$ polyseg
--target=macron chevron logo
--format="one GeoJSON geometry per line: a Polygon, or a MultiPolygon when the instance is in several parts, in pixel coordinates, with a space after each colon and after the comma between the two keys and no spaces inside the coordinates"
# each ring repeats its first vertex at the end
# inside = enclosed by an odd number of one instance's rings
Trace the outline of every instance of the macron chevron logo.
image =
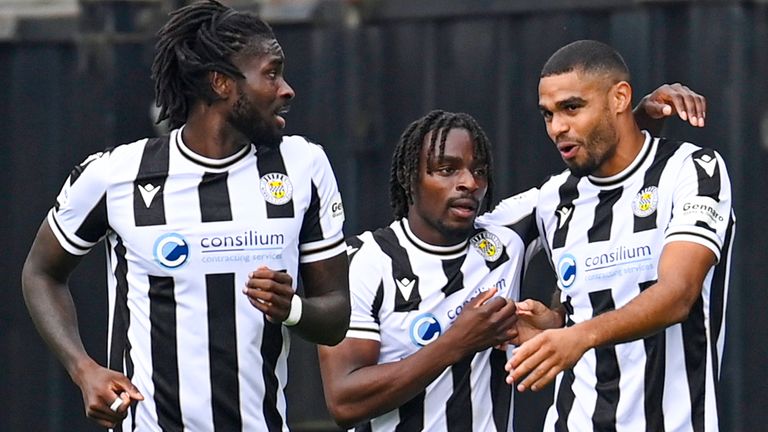
{"type": "Polygon", "coordinates": [[[715,169],[717,165],[717,160],[709,155],[704,154],[700,158],[694,159],[697,164],[704,170],[709,177],[713,177],[715,169]]]}
{"type": "Polygon", "coordinates": [[[154,198],[161,188],[161,186],[156,187],[148,182],[146,185],[138,185],[138,188],[146,207],[149,208],[154,198]]]}
{"type": "Polygon", "coordinates": [[[403,278],[399,280],[395,280],[396,284],[404,299],[409,299],[414,286],[415,286],[416,279],[410,280],[407,278],[403,278]]]}
{"type": "Polygon", "coordinates": [[[573,207],[562,207],[556,211],[558,218],[558,229],[561,229],[563,227],[570,217],[572,215],[573,207]]]}

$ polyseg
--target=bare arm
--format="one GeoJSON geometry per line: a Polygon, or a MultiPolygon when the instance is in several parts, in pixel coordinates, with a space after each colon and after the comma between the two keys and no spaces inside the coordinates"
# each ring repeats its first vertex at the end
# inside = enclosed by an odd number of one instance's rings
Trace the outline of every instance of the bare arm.
{"type": "Polygon", "coordinates": [[[124,375],[109,370],[101,366],[89,356],[83,346],[79,332],[75,307],[67,283],[69,276],[78,263],[79,258],[66,252],[59,243],[45,220],[38,232],[25,263],[22,274],[22,286],[25,302],[36,328],[45,341],[65,367],[73,381],[81,388],[87,415],[104,427],[113,427],[115,423],[125,417],[131,399],[141,400],[143,397],[124,375]],[[114,413],[109,407],[117,396],[121,396],[125,403],[114,413]]]}
{"type": "Polygon", "coordinates": [[[378,364],[380,345],[378,341],[348,338],[335,347],[318,347],[319,356],[326,400],[330,412],[339,425],[347,427],[390,411],[406,403],[423,390],[449,366],[474,353],[499,344],[513,337],[515,315],[513,303],[501,298],[488,299],[496,290],[490,290],[473,299],[464,309],[457,320],[443,335],[413,354],[399,361],[378,364]]]}
{"type": "Polygon", "coordinates": [[[704,127],[704,120],[706,116],[706,99],[682,84],[677,83],[662,85],[651,93],[643,97],[634,110],[634,117],[640,129],[647,129],[653,135],[658,135],[661,131],[666,117],[677,114],[682,121],[688,121],[693,127],[704,127]]]}
{"type": "MultiPolygon", "coordinates": [[[[302,304],[301,320],[291,328],[308,341],[321,344],[332,345],[339,343],[343,338],[349,325],[350,309],[347,253],[343,253],[331,258],[301,265],[300,270],[306,297],[300,299],[302,304]]],[[[264,313],[274,322],[282,322],[286,320],[292,308],[292,302],[294,295],[291,275],[263,267],[251,273],[244,292],[249,298],[252,305],[264,313]]]]}
{"type": "Polygon", "coordinates": [[[694,243],[678,241],[665,245],[659,261],[658,281],[623,307],[567,328],[550,330],[543,332],[516,349],[506,367],[509,372],[507,383],[517,382],[519,391],[529,388],[535,391],[542,388],[554,379],[559,372],[574,365],[587,350],[600,346],[634,340],[650,335],[686,319],[691,308],[700,295],[704,278],[715,261],[715,254],[704,246],[694,243]]]}

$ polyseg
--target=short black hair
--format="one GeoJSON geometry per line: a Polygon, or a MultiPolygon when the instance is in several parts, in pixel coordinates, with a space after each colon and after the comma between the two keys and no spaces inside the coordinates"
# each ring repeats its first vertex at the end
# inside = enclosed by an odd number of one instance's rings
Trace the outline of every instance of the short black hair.
{"type": "Polygon", "coordinates": [[[209,82],[209,72],[216,71],[235,78],[243,78],[242,74],[232,61],[236,54],[258,54],[257,50],[250,52],[263,41],[274,40],[275,36],[270,26],[253,13],[239,12],[214,0],[209,0],[191,4],[172,12],[169,20],[159,31],[155,55],[151,70],[155,85],[156,104],[160,108],[157,123],[167,118],[172,129],[185,123],[190,105],[197,99],[210,103],[217,99],[209,82]]]}
{"type": "Polygon", "coordinates": [[[546,62],[541,71],[540,78],[576,71],[591,73],[600,73],[614,75],[616,81],[630,81],[629,69],[620,54],[610,46],[601,42],[593,40],[579,40],[564,46],[556,51],[546,62]]]}
{"type": "Polygon", "coordinates": [[[420,174],[419,167],[420,154],[426,137],[430,132],[437,132],[431,134],[428,152],[432,157],[436,156],[438,160],[444,156],[446,138],[450,129],[463,129],[467,130],[474,144],[474,157],[478,160],[484,160],[488,165],[487,177],[488,183],[486,195],[481,210],[486,211],[490,209],[493,187],[493,179],[492,168],[493,164],[491,146],[486,134],[473,117],[465,113],[454,113],[441,110],[433,110],[423,117],[410,124],[402,134],[393,154],[390,179],[390,202],[394,218],[401,219],[407,216],[408,208],[413,202],[413,191],[417,186],[420,174]]]}

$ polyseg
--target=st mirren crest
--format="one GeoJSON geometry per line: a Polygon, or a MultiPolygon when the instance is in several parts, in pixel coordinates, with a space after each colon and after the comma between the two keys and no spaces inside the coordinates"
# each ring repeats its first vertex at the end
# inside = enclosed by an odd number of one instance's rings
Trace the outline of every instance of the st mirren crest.
{"type": "Polygon", "coordinates": [[[281,173],[270,173],[261,177],[260,182],[260,190],[265,200],[270,203],[276,205],[282,205],[287,203],[291,200],[293,191],[292,185],[288,176],[281,173]]]}
{"type": "Polygon", "coordinates": [[[484,231],[477,234],[470,239],[471,245],[484,257],[486,261],[493,262],[497,261],[503,254],[503,245],[499,238],[494,234],[488,231],[484,231]]]}
{"type": "Polygon", "coordinates": [[[658,191],[656,186],[648,186],[640,191],[635,197],[632,202],[633,213],[639,217],[646,217],[652,214],[656,211],[658,202],[658,191]]]}

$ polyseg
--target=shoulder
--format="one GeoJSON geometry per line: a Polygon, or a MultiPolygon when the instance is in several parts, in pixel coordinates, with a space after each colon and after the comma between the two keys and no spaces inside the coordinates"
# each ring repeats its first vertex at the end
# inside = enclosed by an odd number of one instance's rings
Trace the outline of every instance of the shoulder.
{"type": "Polygon", "coordinates": [[[306,155],[314,157],[324,156],[325,154],[323,147],[303,136],[297,135],[288,135],[283,137],[280,146],[283,151],[299,151],[306,152],[306,155]]]}
{"type": "Polygon", "coordinates": [[[531,188],[531,189],[504,199],[491,211],[482,215],[477,218],[476,223],[476,227],[499,226],[506,226],[514,224],[531,215],[535,209],[538,200],[539,188],[531,188]]]}

